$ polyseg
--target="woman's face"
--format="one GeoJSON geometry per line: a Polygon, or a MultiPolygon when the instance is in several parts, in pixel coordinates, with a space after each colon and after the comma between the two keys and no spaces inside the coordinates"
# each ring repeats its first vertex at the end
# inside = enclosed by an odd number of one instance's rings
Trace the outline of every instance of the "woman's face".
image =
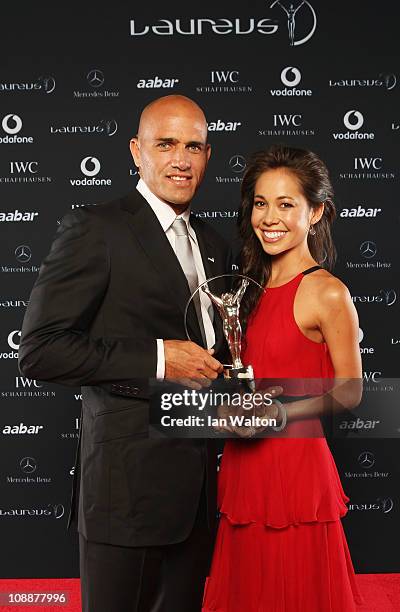
{"type": "Polygon", "coordinates": [[[271,255],[277,255],[301,245],[306,242],[311,221],[318,221],[323,211],[323,204],[317,209],[313,210],[308,204],[301,187],[294,173],[285,168],[277,168],[263,173],[257,181],[255,186],[251,224],[265,252],[271,255]]]}

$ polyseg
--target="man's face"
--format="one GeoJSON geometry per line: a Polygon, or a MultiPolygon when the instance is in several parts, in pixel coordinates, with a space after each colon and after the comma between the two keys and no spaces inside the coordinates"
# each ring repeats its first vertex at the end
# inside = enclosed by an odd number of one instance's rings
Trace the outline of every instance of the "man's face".
{"type": "Polygon", "coordinates": [[[136,165],[139,169],[140,175],[154,195],[178,209],[185,209],[192,199],[202,180],[211,151],[210,145],[207,144],[207,125],[202,115],[195,106],[175,104],[164,107],[162,105],[149,111],[141,124],[138,137],[131,140],[131,151],[136,165]]]}

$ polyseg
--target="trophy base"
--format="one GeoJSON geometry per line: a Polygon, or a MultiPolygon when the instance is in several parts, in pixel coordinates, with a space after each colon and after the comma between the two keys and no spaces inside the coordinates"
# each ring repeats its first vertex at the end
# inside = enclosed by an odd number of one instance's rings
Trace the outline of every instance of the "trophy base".
{"type": "Polygon", "coordinates": [[[224,378],[229,380],[233,380],[240,386],[246,386],[251,392],[255,393],[255,385],[254,374],[253,369],[251,365],[244,366],[236,369],[233,365],[224,365],[224,378]]]}

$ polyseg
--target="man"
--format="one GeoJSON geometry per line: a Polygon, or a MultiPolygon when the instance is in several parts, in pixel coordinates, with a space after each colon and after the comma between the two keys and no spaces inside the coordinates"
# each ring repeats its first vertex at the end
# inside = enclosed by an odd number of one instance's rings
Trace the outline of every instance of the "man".
{"type": "Polygon", "coordinates": [[[137,137],[131,141],[131,152],[141,175],[136,190],[124,198],[95,207],[82,208],[65,217],[33,289],[23,326],[19,355],[21,372],[28,377],[82,387],[82,427],[80,443],[80,477],[78,518],[83,608],[84,612],[193,612],[200,610],[204,579],[207,574],[215,513],[215,459],[204,441],[148,437],[148,378],[184,379],[190,386],[201,387],[217,377],[222,367],[211,347],[223,336],[218,329],[216,339],[211,321],[212,309],[204,291],[187,320],[193,342],[186,341],[183,311],[194,287],[209,277],[227,272],[229,251],[216,233],[197,218],[190,218],[189,205],[203,177],[210,154],[205,117],[201,109],[186,96],[165,96],[147,105],[141,116],[137,137]]]}

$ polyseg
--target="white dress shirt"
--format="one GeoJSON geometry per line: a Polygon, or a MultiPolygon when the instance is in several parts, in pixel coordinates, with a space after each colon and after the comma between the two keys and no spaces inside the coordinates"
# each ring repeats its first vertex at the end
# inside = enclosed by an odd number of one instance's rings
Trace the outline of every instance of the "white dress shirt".
{"type": "MultiPolygon", "coordinates": [[[[151,207],[168,239],[174,252],[176,253],[175,242],[176,236],[171,226],[177,217],[184,220],[187,226],[198,278],[199,285],[206,280],[204,268],[196,235],[190,223],[190,206],[181,214],[177,216],[172,208],[152,193],[144,181],[140,179],[136,187],[151,207]]],[[[215,335],[214,330],[210,316],[213,307],[210,300],[206,294],[201,290],[200,295],[201,309],[203,322],[208,349],[215,345],[215,335]]],[[[163,379],[165,375],[165,359],[163,339],[157,339],[157,370],[156,375],[157,379],[163,379]]]]}

